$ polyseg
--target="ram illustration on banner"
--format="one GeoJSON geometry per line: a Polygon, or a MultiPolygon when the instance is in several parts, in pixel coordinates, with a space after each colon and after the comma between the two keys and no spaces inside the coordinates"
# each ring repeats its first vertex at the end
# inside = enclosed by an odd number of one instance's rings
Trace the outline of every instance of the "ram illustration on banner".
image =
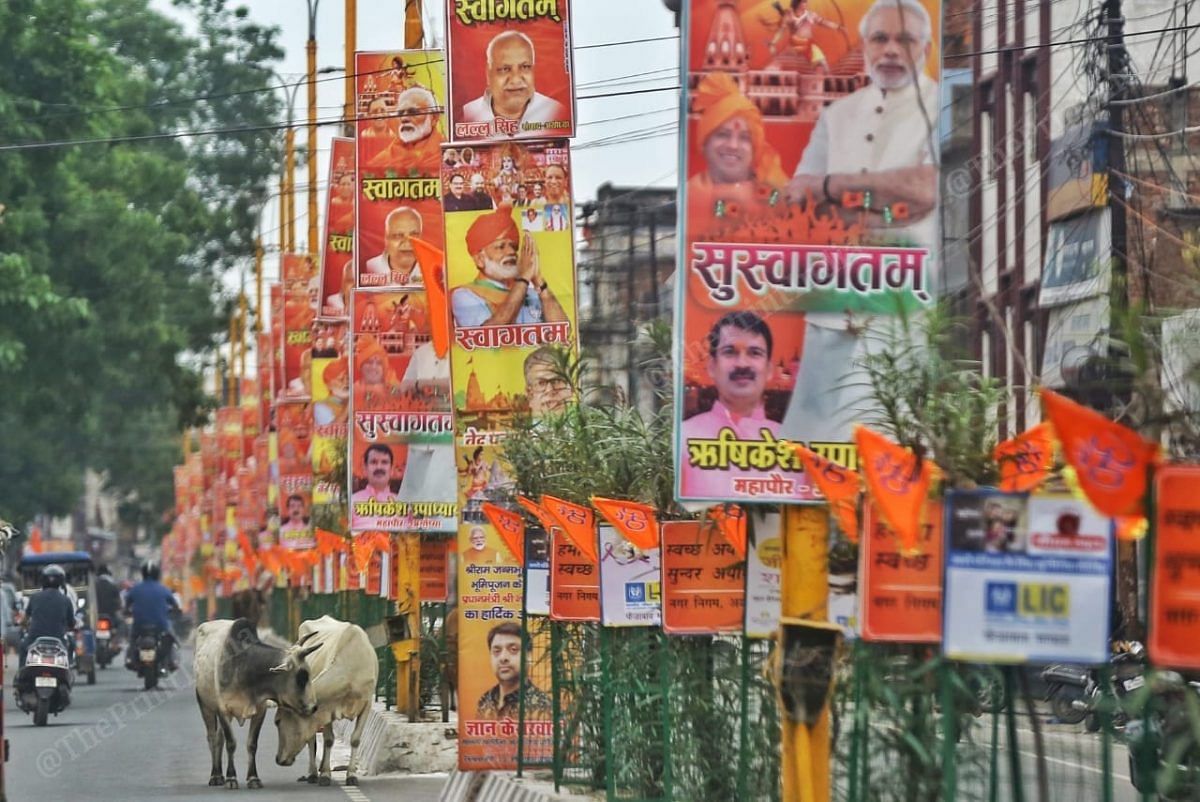
{"type": "Polygon", "coordinates": [[[396,531],[455,531],[457,524],[449,359],[438,357],[431,341],[431,312],[425,292],[421,289],[355,290],[353,298],[353,422],[349,457],[351,528],[396,531]]]}
{"type": "MultiPolygon", "coordinates": [[[[574,137],[574,93],[569,0],[447,0],[447,50],[450,54],[450,115],[452,138],[457,142],[489,139],[574,137]]],[[[446,157],[457,159],[463,154],[457,148],[446,157]]]]}
{"type": "Polygon", "coordinates": [[[870,341],[856,316],[921,310],[931,304],[937,283],[933,248],[937,234],[938,0],[867,0],[772,3],[765,0],[699,0],[685,5],[686,114],[681,173],[685,208],[683,262],[677,287],[676,367],[678,498],[693,501],[806,501],[820,498],[785,440],[800,442],[842,464],[852,465],[851,428],[863,411],[863,388],[850,373],[870,341]]]}
{"type": "Polygon", "coordinates": [[[332,140],[325,218],[325,235],[320,270],[321,298],[320,317],[335,320],[345,320],[350,310],[350,294],[356,283],[353,256],[353,247],[355,223],[355,139],[335,136],[332,140]]]}
{"type": "Polygon", "coordinates": [[[277,389],[281,400],[309,400],[311,396],[312,323],[315,319],[320,290],[315,264],[310,256],[302,254],[284,254],[282,268],[282,291],[283,349],[281,384],[277,389]]]}
{"type": "Polygon", "coordinates": [[[359,181],[355,240],[358,288],[417,286],[424,284],[423,268],[410,241],[414,236],[440,248],[443,241],[441,209],[438,190],[445,130],[445,60],[440,50],[356,53],[357,170],[359,181]]]}
{"type": "Polygon", "coordinates": [[[349,368],[348,322],[319,319],[313,323],[311,377],[313,426],[311,441],[312,470],[314,474],[313,505],[332,504],[337,495],[337,488],[328,476],[340,462],[347,443],[351,380],[349,368]]]}

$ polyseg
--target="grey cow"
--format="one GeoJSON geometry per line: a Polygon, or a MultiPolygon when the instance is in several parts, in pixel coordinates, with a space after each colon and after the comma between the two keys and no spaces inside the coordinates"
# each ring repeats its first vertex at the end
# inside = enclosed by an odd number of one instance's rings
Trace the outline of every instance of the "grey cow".
{"type": "Polygon", "coordinates": [[[206,622],[197,629],[194,668],[197,698],[205,725],[212,759],[209,786],[239,787],[234,760],[236,742],[230,721],[235,718],[239,725],[249,719],[247,788],[262,788],[256,765],[258,738],[270,702],[307,717],[316,712],[316,701],[306,659],[312,648],[281,649],[261,643],[253,626],[244,618],[206,622]],[[222,747],[227,751],[226,771],[222,777],[222,747]]]}

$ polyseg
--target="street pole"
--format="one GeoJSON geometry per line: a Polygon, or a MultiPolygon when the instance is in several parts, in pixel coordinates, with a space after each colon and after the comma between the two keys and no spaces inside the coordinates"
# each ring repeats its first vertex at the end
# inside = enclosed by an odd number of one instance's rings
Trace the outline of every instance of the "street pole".
{"type": "Polygon", "coordinates": [[[346,129],[344,135],[350,137],[354,137],[354,127],[355,65],[354,67],[357,35],[357,13],[356,0],[345,0],[345,55],[345,78],[344,87],[345,93],[343,117],[346,123],[346,129]]]}
{"type": "Polygon", "coordinates": [[[317,71],[316,60],[316,17],[319,0],[308,0],[308,39],[306,44],[307,62],[308,140],[307,146],[308,182],[307,203],[308,225],[308,253],[315,256],[319,252],[318,239],[317,208],[317,103],[316,80],[317,71]]]}
{"type": "Polygon", "coordinates": [[[295,159],[295,130],[292,126],[291,114],[289,109],[289,126],[285,135],[285,173],[286,191],[285,195],[286,207],[286,242],[285,253],[295,253],[295,228],[296,224],[295,213],[295,186],[294,181],[295,159]]]}
{"type": "Polygon", "coordinates": [[[248,300],[244,290],[239,293],[239,374],[239,401],[240,399],[240,381],[244,381],[246,377],[246,358],[247,346],[246,337],[248,328],[247,324],[248,320],[248,300]]]}
{"type": "Polygon", "coordinates": [[[261,236],[256,236],[255,243],[255,278],[256,298],[254,328],[255,334],[261,334],[263,330],[263,312],[264,308],[263,281],[263,273],[264,251],[261,236]]]}

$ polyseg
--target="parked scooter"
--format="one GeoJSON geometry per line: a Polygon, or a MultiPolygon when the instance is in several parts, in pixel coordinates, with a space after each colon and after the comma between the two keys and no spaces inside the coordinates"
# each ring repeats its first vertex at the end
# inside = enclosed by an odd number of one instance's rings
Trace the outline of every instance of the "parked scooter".
{"type": "Polygon", "coordinates": [[[1200,744],[1190,715],[1200,704],[1200,682],[1186,681],[1179,673],[1172,671],[1156,671],[1149,677],[1149,693],[1138,694],[1139,708],[1126,723],[1124,734],[1129,754],[1129,776],[1134,787],[1143,794],[1158,794],[1160,799],[1194,800],[1200,792],[1200,744]]]}
{"type": "Polygon", "coordinates": [[[51,637],[39,637],[30,646],[26,654],[25,665],[19,670],[15,685],[16,704],[24,713],[33,713],[35,726],[45,726],[51,712],[56,715],[70,705],[70,695],[74,680],[74,674],[68,649],[62,640],[51,637]]]}

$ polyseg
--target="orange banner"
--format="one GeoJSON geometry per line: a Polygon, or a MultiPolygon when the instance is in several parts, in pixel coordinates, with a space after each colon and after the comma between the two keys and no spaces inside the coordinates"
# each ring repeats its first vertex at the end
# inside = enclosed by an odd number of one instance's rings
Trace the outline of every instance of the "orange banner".
{"type": "Polygon", "coordinates": [[[482,506],[483,512],[501,537],[506,547],[516,560],[518,564],[524,565],[524,553],[525,525],[523,517],[518,513],[498,506],[486,501],[482,506]]]}
{"type": "Polygon", "coordinates": [[[548,495],[543,495],[541,505],[551,517],[555,525],[561,528],[578,550],[594,563],[599,563],[595,517],[589,508],[548,495]]]}
{"type": "Polygon", "coordinates": [[[550,576],[550,616],[553,620],[570,621],[600,621],[600,590],[598,565],[595,559],[583,553],[562,529],[557,529],[552,533],[550,576]]]}
{"type": "Polygon", "coordinates": [[[1158,470],[1155,480],[1156,499],[1154,564],[1151,581],[1148,650],[1155,667],[1200,670],[1200,641],[1196,636],[1196,626],[1200,619],[1200,600],[1195,591],[1200,579],[1200,465],[1167,465],[1158,470]]]}
{"type": "Polygon", "coordinates": [[[932,461],[919,459],[912,452],[864,426],[860,426],[854,431],[868,496],[877,505],[883,521],[898,535],[904,551],[910,552],[916,549],[921,527],[925,503],[932,484],[934,468],[932,461]]]}
{"type": "Polygon", "coordinates": [[[724,538],[735,550],[739,558],[746,559],[747,519],[745,511],[738,505],[722,505],[708,509],[707,516],[716,525],[718,530],[724,538]]]}
{"type": "Polygon", "coordinates": [[[822,493],[845,536],[852,542],[858,542],[857,500],[861,485],[861,477],[857,472],[824,457],[800,444],[792,443],[792,447],[800,457],[807,475],[822,493]]]}
{"type": "Polygon", "coordinates": [[[449,577],[449,556],[451,541],[448,537],[435,539],[423,537],[420,546],[419,579],[420,583],[419,596],[421,602],[444,602],[448,599],[449,577]]]}
{"type": "Polygon", "coordinates": [[[1041,395],[1046,413],[1054,427],[1056,436],[1061,444],[1064,458],[1075,470],[1081,489],[1095,508],[1108,516],[1144,514],[1147,469],[1157,458],[1158,446],[1146,441],[1133,430],[1112,421],[1095,411],[1049,390],[1042,390],[1041,395]]]}
{"type": "Polygon", "coordinates": [[[873,505],[867,504],[864,510],[864,535],[861,558],[863,591],[860,612],[862,636],[865,641],[887,641],[913,643],[939,643],[941,638],[943,523],[941,504],[936,501],[927,501],[924,524],[915,554],[901,554],[897,536],[880,518],[873,505]]]}
{"type": "Polygon", "coordinates": [[[1048,422],[1043,422],[1015,437],[997,444],[992,454],[1000,469],[1000,489],[1006,492],[1026,492],[1034,490],[1046,479],[1053,464],[1054,453],[1053,442],[1053,429],[1048,422]]]}
{"type": "Polygon", "coordinates": [[[591,500],[592,505],[606,520],[610,522],[625,539],[643,551],[659,547],[659,525],[655,509],[648,505],[626,500],[612,499],[594,496],[591,500]]]}
{"type": "Polygon", "coordinates": [[[665,523],[662,528],[663,549],[661,556],[663,600],[663,628],[667,633],[684,635],[742,631],[745,599],[745,564],[736,554],[733,546],[707,534],[701,521],[665,523]]]}

